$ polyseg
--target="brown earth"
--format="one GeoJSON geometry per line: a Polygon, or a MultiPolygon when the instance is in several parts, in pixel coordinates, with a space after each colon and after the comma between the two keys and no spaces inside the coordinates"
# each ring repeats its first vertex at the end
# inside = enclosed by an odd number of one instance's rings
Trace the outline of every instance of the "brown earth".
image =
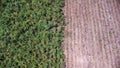
{"type": "Polygon", "coordinates": [[[65,32],[64,45],[63,43],[64,48],[65,62],[65,68],[120,68],[120,0],[65,0],[65,6],[63,9],[65,15],[65,19],[66,23],[64,34],[65,32]]]}

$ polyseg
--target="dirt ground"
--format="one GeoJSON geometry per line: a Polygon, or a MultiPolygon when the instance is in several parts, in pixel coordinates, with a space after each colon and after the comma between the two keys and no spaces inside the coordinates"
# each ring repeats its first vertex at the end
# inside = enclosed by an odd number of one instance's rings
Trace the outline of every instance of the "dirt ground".
{"type": "Polygon", "coordinates": [[[64,33],[65,33],[64,43],[63,44],[64,48],[65,62],[65,68],[120,68],[120,0],[65,0],[65,6],[63,9],[65,17],[66,24],[64,33]]]}

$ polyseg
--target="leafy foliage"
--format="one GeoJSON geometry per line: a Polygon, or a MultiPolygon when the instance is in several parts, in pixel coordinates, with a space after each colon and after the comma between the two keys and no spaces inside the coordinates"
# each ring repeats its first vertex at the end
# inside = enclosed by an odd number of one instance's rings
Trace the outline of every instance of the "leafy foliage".
{"type": "Polygon", "coordinates": [[[63,36],[62,32],[63,24],[64,18],[63,20],[63,15],[60,8],[62,7],[64,1],[62,0],[0,0],[0,41],[0,68],[41,68],[59,68],[63,60],[62,57],[62,50],[60,44],[61,46],[61,40],[63,36]]]}

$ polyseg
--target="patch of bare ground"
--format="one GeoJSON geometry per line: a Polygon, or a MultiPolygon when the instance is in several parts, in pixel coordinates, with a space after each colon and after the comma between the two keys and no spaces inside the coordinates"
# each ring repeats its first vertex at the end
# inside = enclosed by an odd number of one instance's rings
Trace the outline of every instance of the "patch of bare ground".
{"type": "Polygon", "coordinates": [[[63,47],[64,45],[65,64],[65,68],[120,68],[120,4],[119,6],[120,2],[119,0],[65,0],[65,6],[63,10],[64,12],[65,17],[65,21],[67,24],[65,27],[64,33],[65,35],[64,42],[63,47]]]}

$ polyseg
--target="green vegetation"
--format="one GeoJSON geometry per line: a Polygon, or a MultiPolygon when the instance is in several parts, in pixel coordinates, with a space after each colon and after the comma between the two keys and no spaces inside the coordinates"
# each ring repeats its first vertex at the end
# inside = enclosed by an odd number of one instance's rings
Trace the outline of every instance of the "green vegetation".
{"type": "Polygon", "coordinates": [[[0,0],[0,68],[60,68],[62,61],[63,63],[62,55],[63,57],[61,46],[60,46],[62,41],[63,40],[61,40],[63,36],[62,31],[63,27],[64,17],[61,11],[61,7],[63,6],[64,1],[62,0],[0,0]]]}

